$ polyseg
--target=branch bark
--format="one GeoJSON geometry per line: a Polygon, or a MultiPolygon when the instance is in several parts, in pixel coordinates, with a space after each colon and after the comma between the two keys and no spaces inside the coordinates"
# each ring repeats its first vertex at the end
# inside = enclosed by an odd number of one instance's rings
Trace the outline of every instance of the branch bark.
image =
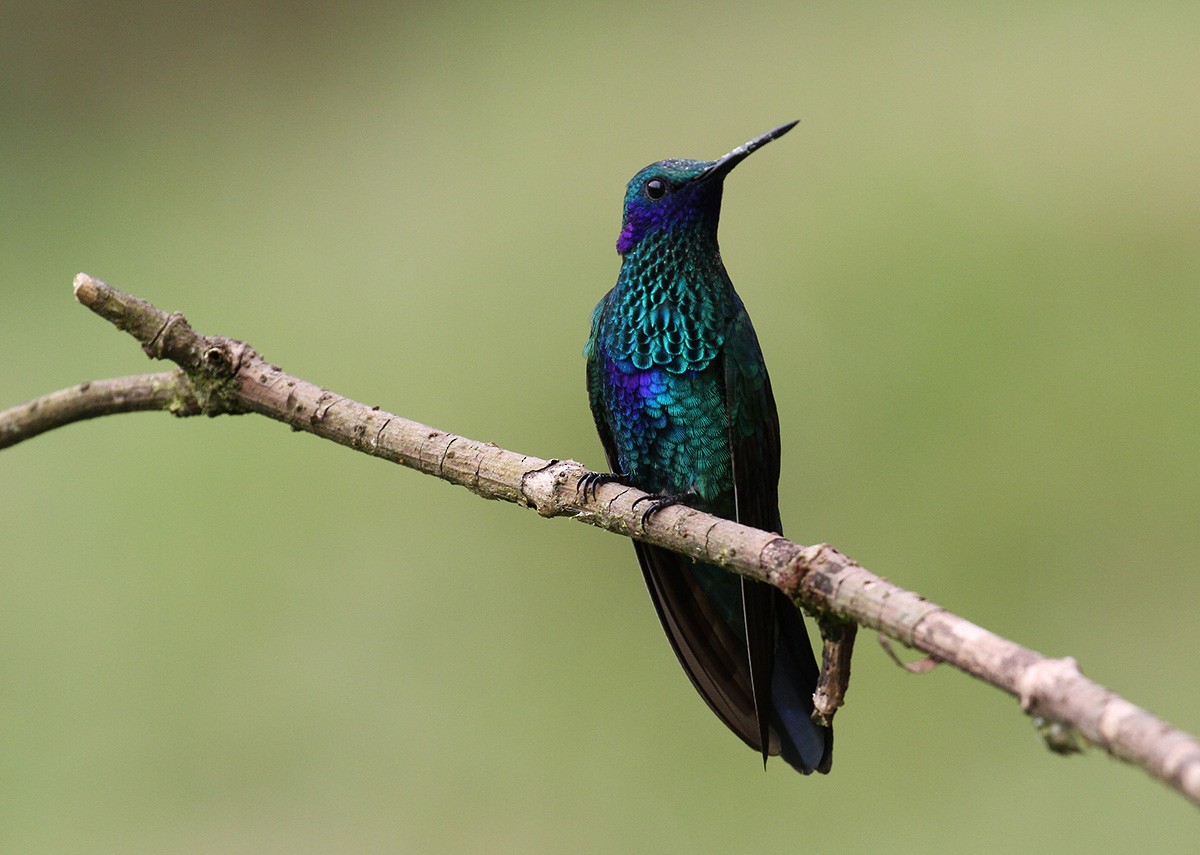
{"type": "Polygon", "coordinates": [[[0,412],[0,450],[67,423],[124,412],[167,410],[182,416],[198,412],[187,377],[180,369],[172,371],[87,382],[48,394],[0,412]]]}
{"type": "MultiPolygon", "coordinates": [[[[875,575],[828,545],[802,546],[777,535],[750,528],[682,506],[668,507],[644,525],[634,503],[645,494],[623,484],[602,484],[593,496],[578,490],[578,480],[588,470],[573,461],[548,460],[520,454],[423,425],[339,395],[281,371],[241,341],[197,334],[180,314],[168,314],[83,273],[75,278],[76,299],[137,339],[150,357],[175,361],[180,370],[82,384],[0,412],[0,448],[69,422],[117,412],[163,408],[177,415],[257,413],[360,451],[453,482],[483,497],[517,503],[547,517],[564,516],[675,551],[775,585],[829,627],[840,629],[848,653],[855,624],[868,627],[1019,698],[1021,709],[1034,719],[1051,749],[1066,754],[1090,744],[1138,766],[1200,806],[1200,742],[1082,675],[1073,658],[1051,659],[1001,637],[875,575]]],[[[827,709],[841,703],[839,695],[821,699],[827,709]]]]}

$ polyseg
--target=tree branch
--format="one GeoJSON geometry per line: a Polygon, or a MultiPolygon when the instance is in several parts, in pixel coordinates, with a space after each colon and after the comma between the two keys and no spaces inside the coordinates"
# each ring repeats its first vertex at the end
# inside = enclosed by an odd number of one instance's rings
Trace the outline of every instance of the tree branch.
{"type": "Polygon", "coordinates": [[[180,370],[87,382],[51,393],[0,412],[0,450],[64,424],[124,412],[167,410],[178,415],[189,415],[199,412],[186,375],[180,370]]]}
{"type": "MultiPolygon", "coordinates": [[[[840,632],[848,651],[854,628],[843,621],[868,627],[1016,696],[1053,750],[1069,753],[1091,744],[1142,768],[1200,806],[1200,742],[1082,675],[1072,658],[1050,659],[990,632],[871,573],[828,545],[805,546],[682,506],[666,508],[644,525],[634,502],[646,494],[621,484],[605,484],[591,497],[578,490],[579,477],[587,472],[579,463],[526,456],[429,427],[336,394],[281,371],[241,341],[197,334],[180,314],[168,314],[82,273],[74,281],[78,301],[137,338],[149,356],[173,360],[182,370],[82,384],[0,412],[0,448],[58,426],[103,414],[161,408],[177,415],[257,413],[352,448],[458,484],[485,498],[514,502],[547,517],[566,516],[771,583],[821,619],[825,630],[840,632]]],[[[841,696],[822,701],[836,708],[841,696]]]]}

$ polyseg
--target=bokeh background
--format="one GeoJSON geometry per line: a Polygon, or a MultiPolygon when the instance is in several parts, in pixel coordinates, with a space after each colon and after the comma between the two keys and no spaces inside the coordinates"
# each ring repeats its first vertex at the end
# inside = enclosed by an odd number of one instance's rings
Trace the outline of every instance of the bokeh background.
{"type": "MultiPolygon", "coordinates": [[[[784,423],[783,517],[794,539],[832,542],[874,570],[1045,654],[1077,656],[1085,672],[1186,729],[1200,731],[1200,451],[1200,158],[1200,4],[1181,3],[429,4],[16,2],[0,10],[0,408],[85,379],[155,370],[129,339],[72,302],[71,277],[81,269],[188,317],[199,330],[244,338],[294,374],[423,422],[532,454],[602,463],[582,388],[582,347],[592,306],[614,280],[621,193],[633,171],[664,156],[713,157],[792,117],[801,127],[744,164],[728,182],[721,238],[726,262],[759,327],[784,423]]],[[[745,750],[695,696],[659,629],[628,544],[611,535],[495,503],[254,417],[186,420],[141,413],[70,426],[0,454],[0,851],[20,853],[438,851],[519,852],[996,852],[1195,851],[1196,810],[1140,773],[1095,753],[1064,760],[1047,753],[1010,699],[945,667],[919,678],[899,670],[863,636],[831,777],[806,780],[745,750]]]]}

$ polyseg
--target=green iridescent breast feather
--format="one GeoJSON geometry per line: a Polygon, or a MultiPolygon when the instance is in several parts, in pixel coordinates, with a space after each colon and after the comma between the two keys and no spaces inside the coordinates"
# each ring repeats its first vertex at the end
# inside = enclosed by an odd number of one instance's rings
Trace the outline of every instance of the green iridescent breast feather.
{"type": "Polygon", "coordinates": [[[704,370],[719,354],[733,318],[733,291],[718,256],[686,253],[677,250],[678,234],[671,241],[652,233],[634,251],[654,260],[646,264],[629,263],[637,259],[627,259],[617,285],[606,299],[611,307],[600,316],[598,334],[610,358],[627,363],[639,371],[658,367],[675,374],[704,370]]]}

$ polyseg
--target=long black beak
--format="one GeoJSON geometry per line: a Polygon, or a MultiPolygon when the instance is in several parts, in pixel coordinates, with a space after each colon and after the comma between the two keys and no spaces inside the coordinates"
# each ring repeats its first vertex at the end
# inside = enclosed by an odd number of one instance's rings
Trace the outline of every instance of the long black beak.
{"type": "Polygon", "coordinates": [[[722,177],[753,152],[773,140],[784,135],[798,124],[798,119],[772,130],[739,146],[712,163],[705,172],[698,176],[697,180],[704,181],[722,177]]]}

